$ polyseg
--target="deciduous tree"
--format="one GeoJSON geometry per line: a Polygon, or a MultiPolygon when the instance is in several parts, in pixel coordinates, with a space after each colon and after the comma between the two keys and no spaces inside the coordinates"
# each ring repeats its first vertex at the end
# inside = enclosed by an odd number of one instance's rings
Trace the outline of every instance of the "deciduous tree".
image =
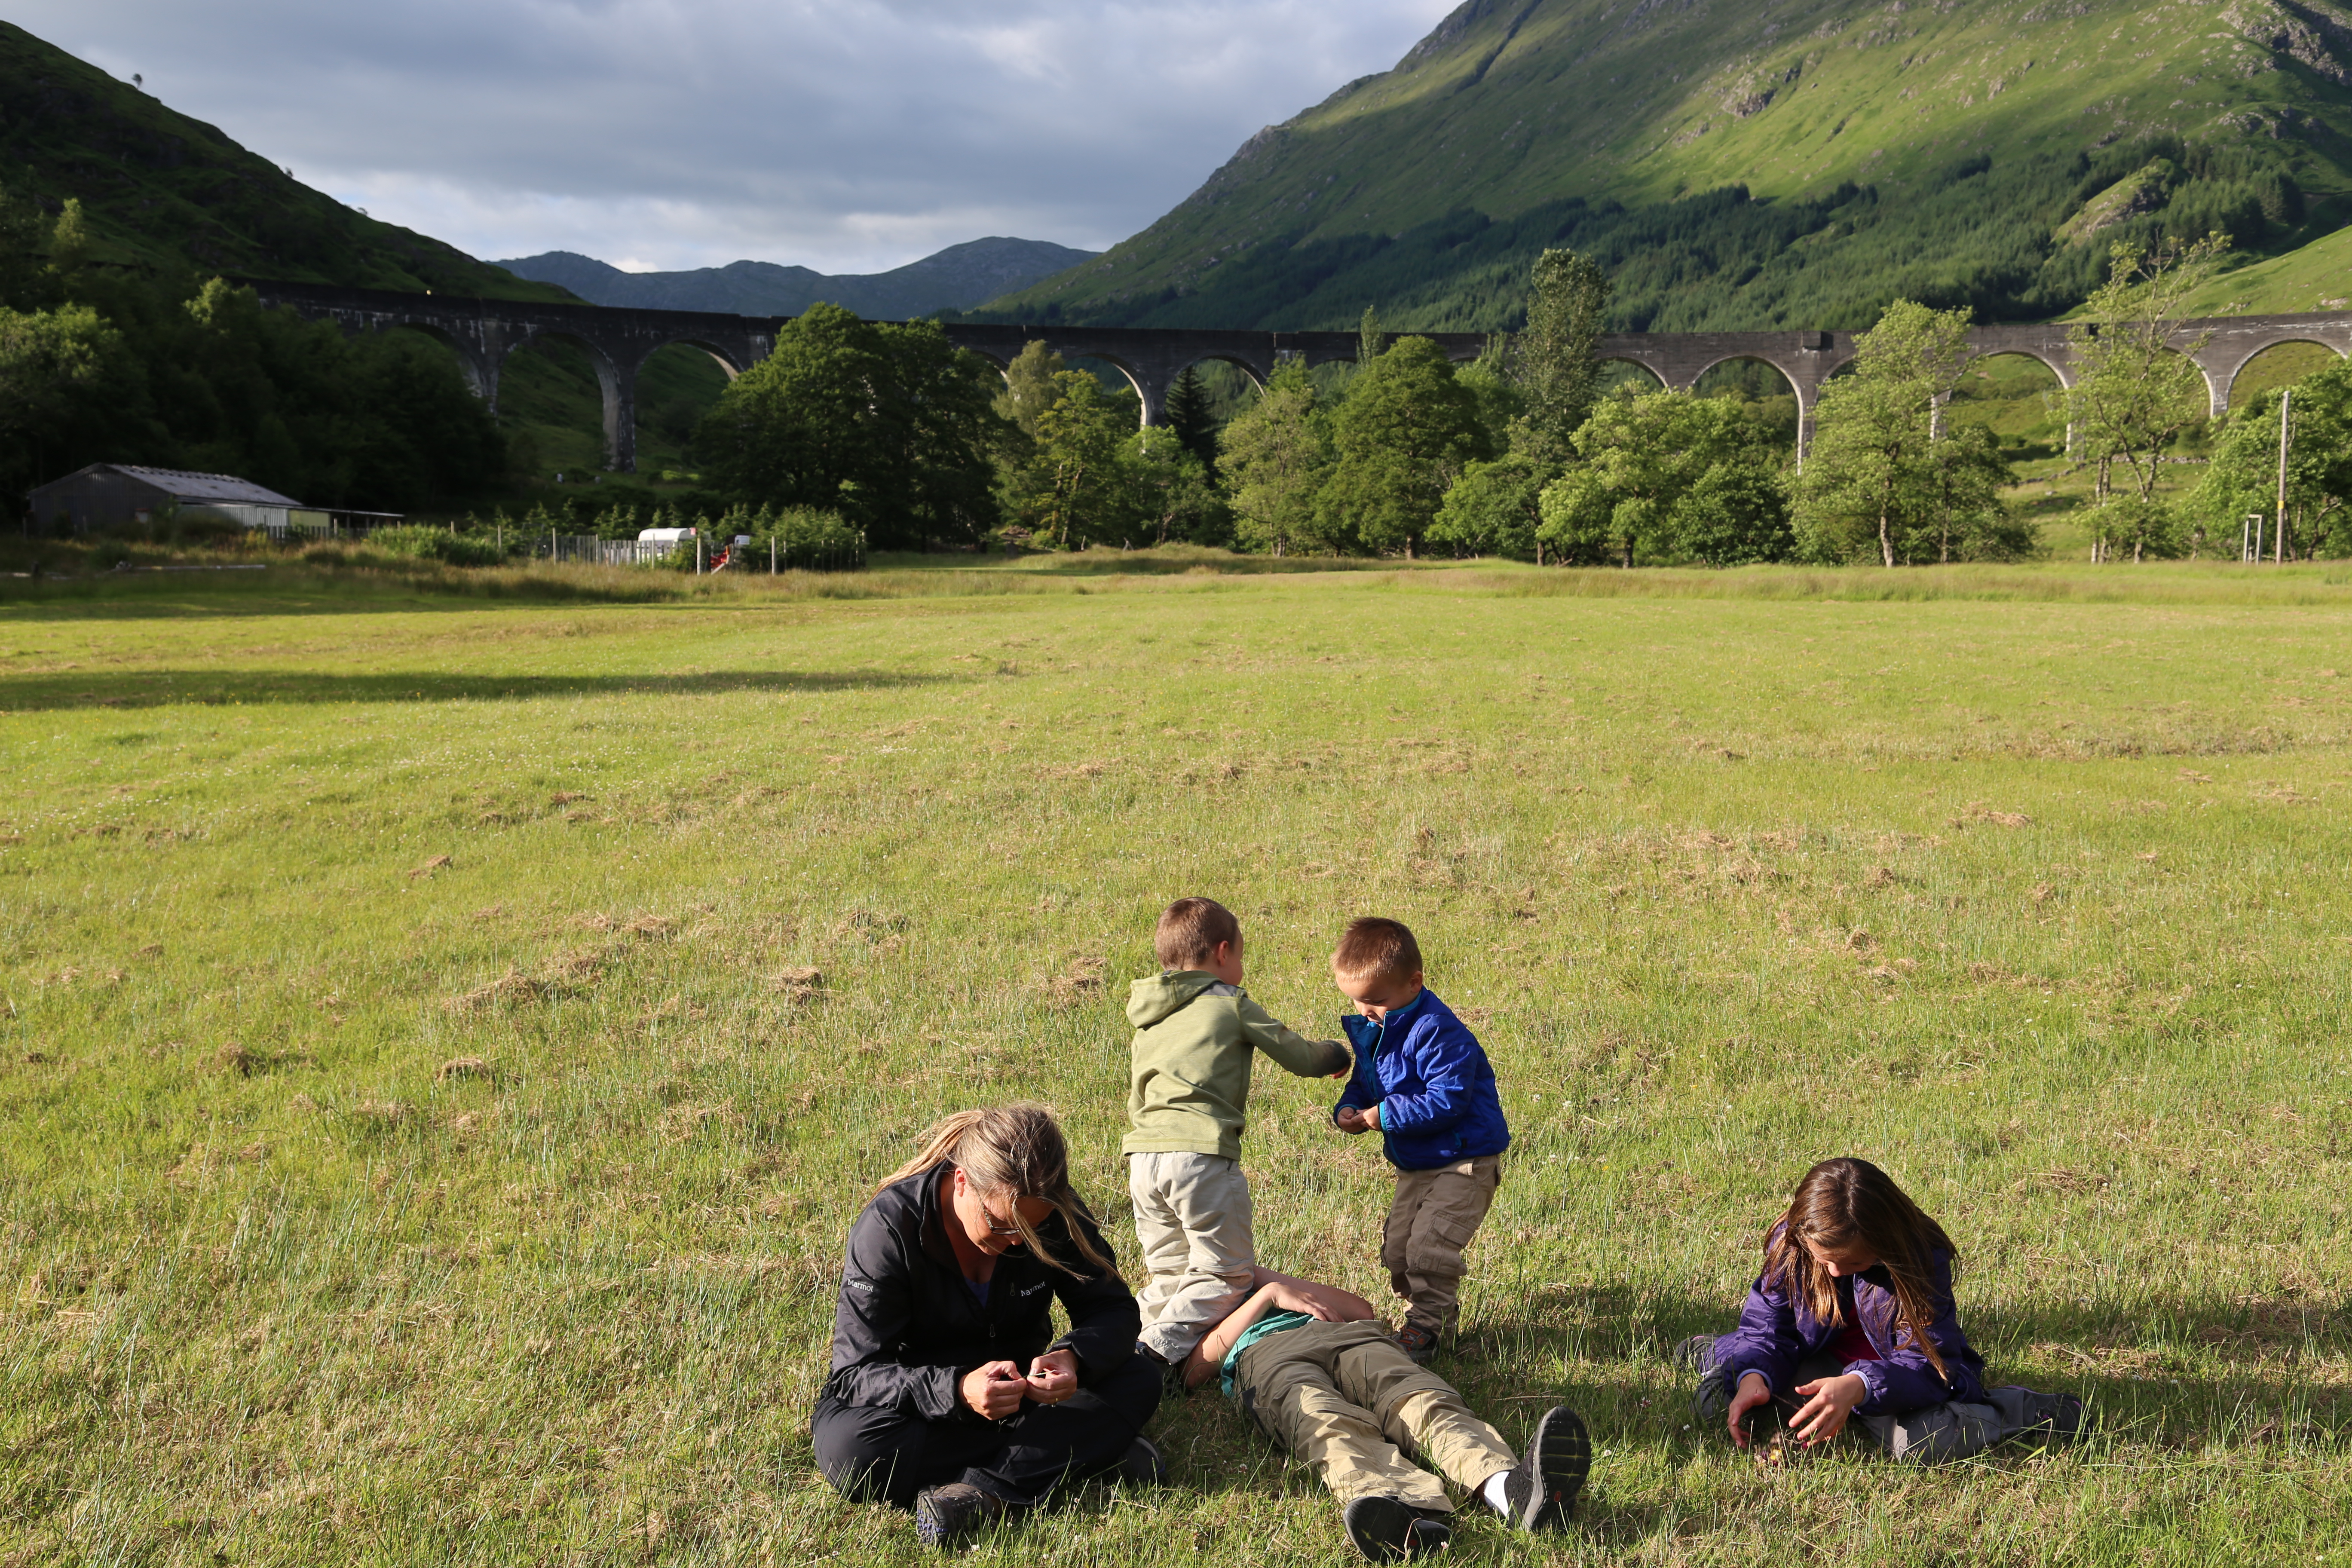
{"type": "Polygon", "coordinates": [[[1323,531],[1331,538],[1353,538],[1373,552],[1397,550],[1412,558],[1450,487],[1469,463],[1494,457],[1474,394],[1461,384],[1441,348],[1429,338],[1412,336],[1400,339],[1358,373],[1332,419],[1334,468],[1318,500],[1323,531]]]}
{"type": "Polygon", "coordinates": [[[1785,558],[1790,542],[1787,504],[1768,437],[1736,403],[1663,391],[1643,395],[1622,394],[1602,399],[1574,437],[1572,465],[1542,493],[1540,540],[1562,561],[1592,563],[1613,561],[1630,568],[1643,559],[1727,565],[1785,558]]]}
{"type": "Polygon", "coordinates": [[[1948,530],[1948,504],[1958,505],[1972,469],[1961,459],[1973,447],[1954,454],[1955,469],[1948,484],[1937,478],[1935,447],[1947,437],[1938,428],[1937,410],[1957,384],[1969,357],[1967,337],[1969,310],[1937,311],[1915,302],[1900,301],[1887,307],[1875,325],[1858,338],[1853,372],[1826,384],[1817,409],[1817,432],[1797,488],[1798,522],[1813,555],[1831,560],[1855,560],[1873,553],[1887,567],[1917,558],[1924,539],[1931,549],[1940,528],[1948,530]]]}
{"type": "Polygon", "coordinates": [[[2228,237],[2218,233],[2187,244],[2168,241],[2149,250],[2121,241],[2110,247],[2108,280],[2093,293],[2068,331],[2075,383],[2067,395],[2079,457],[2100,465],[2106,474],[2120,461],[2131,481],[2121,496],[2103,484],[2102,504],[2091,514],[2099,542],[2128,542],[2136,559],[2169,548],[2169,521],[2156,494],[2160,457],[2183,433],[2207,416],[2203,378],[2190,357],[2210,342],[2211,333],[2189,334],[2182,331],[2189,299],[2213,271],[2228,247],[2228,237]]]}
{"type": "Polygon", "coordinates": [[[1230,488],[1238,539],[1247,548],[1267,551],[1278,557],[1323,543],[1317,531],[1317,501],[1331,462],[1327,433],[1319,415],[1317,391],[1304,366],[1294,363],[1280,367],[1258,399],[1227,425],[1221,436],[1221,464],[1230,488]]]}

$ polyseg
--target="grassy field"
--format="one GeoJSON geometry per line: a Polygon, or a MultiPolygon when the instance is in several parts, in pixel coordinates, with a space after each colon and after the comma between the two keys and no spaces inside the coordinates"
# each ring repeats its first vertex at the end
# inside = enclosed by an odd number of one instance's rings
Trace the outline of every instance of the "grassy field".
{"type": "MultiPolygon", "coordinates": [[[[2352,1556],[2347,942],[2352,573],[2242,567],[1717,574],[1445,571],[1221,575],[1179,558],[714,585],[622,604],[617,576],[506,573],[466,594],[324,570],[0,589],[0,1564],[916,1562],[903,1518],[839,1502],[813,1472],[805,1435],[847,1223],[935,1112],[975,1100],[1041,1097],[1064,1112],[1087,1191],[1122,1238],[1123,995],[1167,898],[1207,891],[1243,913],[1255,995],[1301,1026],[1335,1026],[1324,957],[1347,917],[1378,910],[1415,925],[1437,990],[1483,1031],[1518,1138],[1496,1209],[1473,1252],[1465,1344],[1439,1363],[1513,1437],[1554,1397],[1586,1413],[1601,1453],[1576,1533],[1539,1543],[1469,1522],[1456,1557],[1490,1563],[2311,1563],[2352,1556]],[[1914,1473],[1849,1453],[1769,1471],[1692,1428],[1667,1346],[1731,1317],[1768,1221],[1810,1161],[1841,1152],[1885,1163],[1959,1240],[1963,1319],[2000,1379],[2084,1393],[2103,1425],[2089,1443],[1914,1473]]],[[[1327,1498],[1209,1394],[1161,1413],[1174,1487],[1103,1490],[978,1552],[989,1563],[1328,1563],[1347,1555],[1327,1498]]],[[[1376,1149],[1324,1124],[1330,1086],[1263,1075],[1247,1147],[1267,1262],[1371,1290],[1385,1182],[1376,1149]]]]}

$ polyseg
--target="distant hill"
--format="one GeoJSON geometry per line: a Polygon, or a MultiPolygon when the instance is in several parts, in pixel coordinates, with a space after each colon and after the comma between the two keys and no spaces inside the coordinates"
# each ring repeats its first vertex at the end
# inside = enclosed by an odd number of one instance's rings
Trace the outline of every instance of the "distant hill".
{"type": "Polygon", "coordinates": [[[2228,229],[2249,264],[2322,240],[2352,219],[2352,14],[2326,0],[2226,0],[2225,5],[2092,0],[1467,0],[1388,72],[1353,82],[1319,105],[1255,135],[1184,203],[1096,261],[987,306],[992,320],[1343,329],[1375,304],[1391,325],[1492,330],[1518,321],[1528,265],[1546,245],[1570,244],[1602,261],[1617,279],[1617,323],[1662,331],[1866,324],[1887,299],[1904,295],[2013,320],[2063,315],[2096,279],[2110,239],[2228,229]]]}
{"type": "Polygon", "coordinates": [[[498,263],[517,276],[558,284],[593,304],[783,316],[799,314],[816,301],[831,302],[868,319],[908,319],[980,304],[1094,258],[1096,254],[1045,242],[1007,237],[990,237],[955,246],[887,273],[830,277],[802,267],[743,260],[721,268],[670,272],[629,273],[583,255],[562,251],[498,263]]]}
{"type": "Polygon", "coordinates": [[[520,299],[563,300],[563,290],[520,279],[427,237],[367,216],[308,186],[221,133],[13,25],[0,22],[0,181],[56,212],[69,196],[80,198],[102,261],[180,267],[256,277],[420,291],[427,289],[520,299]]]}

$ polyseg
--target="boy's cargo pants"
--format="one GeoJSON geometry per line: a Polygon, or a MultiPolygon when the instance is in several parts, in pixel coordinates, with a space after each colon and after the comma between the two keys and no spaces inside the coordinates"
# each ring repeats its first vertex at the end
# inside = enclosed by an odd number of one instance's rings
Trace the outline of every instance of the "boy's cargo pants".
{"type": "Polygon", "coordinates": [[[1137,1296],[1142,1324],[1139,1342],[1168,1363],[1181,1363],[1209,1330],[1226,1316],[1253,1288],[1255,1262],[1252,1201],[1248,1183],[1236,1160],[1192,1152],[1160,1152],[1129,1154],[1129,1186],[1142,1264],[1149,1279],[1137,1296]]]}
{"type": "Polygon", "coordinates": [[[1487,1213],[1499,1183],[1501,1157],[1497,1154],[1422,1171],[1397,1171],[1394,1198],[1384,1226],[1381,1260],[1398,1293],[1408,1300],[1407,1322],[1441,1335],[1454,1329],[1458,1316],[1460,1281],[1467,1270],[1464,1252],[1487,1213]]]}
{"type": "Polygon", "coordinates": [[[1410,1461],[1409,1454],[1422,1458],[1467,1490],[1516,1464],[1516,1455],[1495,1428],[1471,1412],[1458,1393],[1438,1374],[1411,1361],[1377,1320],[1350,1322],[1315,1322],[1268,1335],[1244,1351],[1235,1366],[1235,1396],[1258,1426],[1295,1456],[1315,1467],[1327,1487],[1344,1504],[1362,1496],[1391,1497],[1417,1509],[1449,1512],[1453,1507],[1439,1479],[1410,1461]]]}

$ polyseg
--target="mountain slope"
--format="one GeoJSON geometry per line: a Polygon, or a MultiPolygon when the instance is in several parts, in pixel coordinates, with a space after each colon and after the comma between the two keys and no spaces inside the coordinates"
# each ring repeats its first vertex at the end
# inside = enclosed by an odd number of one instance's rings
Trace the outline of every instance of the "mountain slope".
{"type": "Polygon", "coordinates": [[[1098,259],[989,308],[992,315],[1162,324],[1345,327],[1370,302],[1398,324],[1493,328],[1515,320],[1527,263],[1547,243],[1576,244],[1615,268],[1622,323],[1680,329],[1857,324],[1896,291],[2014,317],[2060,313],[2082,296],[2114,237],[2227,227],[2252,257],[2286,251],[2337,226],[2352,206],[2352,16],[2322,0],[1468,0],[1389,72],[1353,83],[1316,108],[1255,135],[1182,205],[1098,259]]]}
{"type": "Polygon", "coordinates": [[[562,289],[521,280],[436,239],[373,219],[306,185],[210,126],[177,113],[149,96],[10,24],[0,22],[0,174],[13,192],[34,196],[54,213],[68,197],[81,200],[101,260],[284,279],[524,299],[565,300],[562,289]]]}
{"type": "Polygon", "coordinates": [[[720,268],[672,272],[628,273],[590,258],[560,251],[497,264],[522,277],[559,284],[594,304],[771,315],[796,315],[821,300],[871,319],[905,319],[981,303],[1092,259],[1095,254],[1045,242],[991,237],[953,247],[891,271],[870,275],[826,276],[803,267],[744,260],[720,268]]]}

